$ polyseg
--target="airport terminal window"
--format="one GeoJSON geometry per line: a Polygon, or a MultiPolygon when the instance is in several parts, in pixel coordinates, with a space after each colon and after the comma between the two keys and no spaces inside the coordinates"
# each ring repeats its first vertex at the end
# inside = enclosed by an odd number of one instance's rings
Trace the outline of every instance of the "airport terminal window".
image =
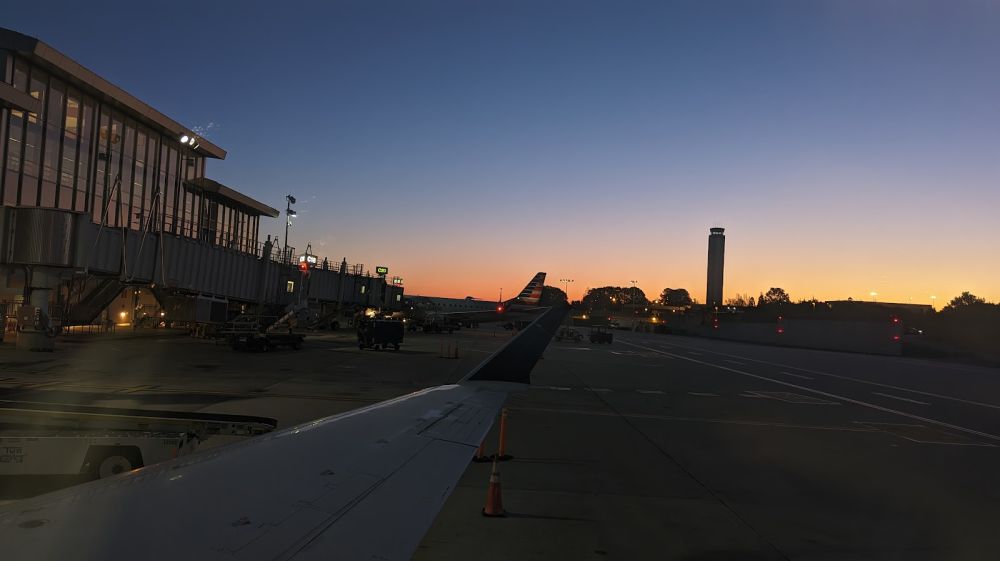
{"type": "Polygon", "coordinates": [[[107,168],[108,162],[108,138],[109,118],[102,105],[97,105],[97,111],[98,133],[96,139],[95,154],[96,152],[93,191],[92,215],[95,222],[100,224],[105,222],[105,194],[108,188],[107,168]]]}
{"type": "Polygon", "coordinates": [[[144,218],[149,211],[144,204],[144,197],[146,165],[147,137],[145,132],[137,128],[136,133],[136,140],[133,158],[133,168],[132,191],[131,199],[132,203],[131,218],[131,228],[135,230],[141,230],[144,218]]]}
{"type": "Polygon", "coordinates": [[[12,85],[18,90],[22,92],[27,92],[28,80],[28,67],[24,62],[19,59],[15,61],[15,65],[12,85]]]}
{"type": "Polygon", "coordinates": [[[24,112],[17,110],[10,110],[8,119],[7,140],[6,152],[7,156],[5,169],[3,201],[5,205],[16,206],[18,201],[18,190],[23,150],[24,123],[25,119],[24,112]]]}
{"type": "Polygon", "coordinates": [[[120,213],[123,181],[122,172],[123,125],[120,114],[112,113],[111,124],[109,131],[109,149],[110,159],[108,167],[109,188],[107,198],[108,216],[107,221],[108,225],[114,227],[121,227],[120,213]]]}
{"type": "Polygon", "coordinates": [[[79,136],[79,121],[80,105],[77,93],[71,90],[67,92],[66,100],[62,148],[59,170],[59,179],[58,208],[72,210],[74,203],[74,188],[77,152],[79,136]]]}
{"type": "Polygon", "coordinates": [[[47,108],[44,120],[45,135],[43,141],[42,178],[39,205],[46,208],[52,208],[56,206],[58,173],[60,161],[60,153],[62,146],[62,132],[64,103],[65,99],[64,90],[65,86],[57,79],[53,77],[50,81],[47,99],[47,108]]]}
{"type": "MultiPolygon", "coordinates": [[[[6,164],[7,159],[4,151],[8,143],[7,129],[8,121],[8,112],[7,108],[0,105],[0,163],[6,164]]],[[[0,170],[0,201],[2,198],[3,189],[6,173],[3,172],[5,165],[0,170]]]]}
{"type": "Polygon", "coordinates": [[[20,198],[19,204],[26,206],[37,206],[38,198],[38,184],[40,160],[41,156],[42,126],[39,115],[28,112],[24,144],[24,155],[23,159],[20,198]]]}
{"type": "Polygon", "coordinates": [[[76,201],[73,208],[78,211],[86,211],[86,199],[90,192],[92,182],[89,174],[91,157],[91,146],[93,130],[94,108],[93,101],[84,97],[80,119],[80,139],[77,163],[76,184],[76,201]]]}
{"type": "Polygon", "coordinates": [[[135,122],[130,121],[123,122],[124,139],[123,141],[121,170],[122,178],[120,187],[121,193],[120,227],[131,228],[134,196],[134,161],[136,134],[135,122]]]}

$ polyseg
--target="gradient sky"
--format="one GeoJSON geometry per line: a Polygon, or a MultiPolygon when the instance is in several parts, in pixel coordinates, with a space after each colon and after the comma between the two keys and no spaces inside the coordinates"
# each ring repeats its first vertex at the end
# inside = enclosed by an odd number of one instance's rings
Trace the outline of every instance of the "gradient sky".
{"type": "MultiPolygon", "coordinates": [[[[667,286],[687,288],[703,301],[708,228],[727,228],[725,296],[783,286],[794,298],[866,298],[875,290],[879,300],[941,304],[964,289],[1000,301],[1000,2],[898,0],[649,2],[361,0],[349,2],[86,2],[18,2],[4,7],[1,25],[37,37],[188,126],[210,127],[206,136],[230,153],[225,161],[210,161],[207,175],[278,208],[286,191],[300,199],[290,242],[301,250],[310,240],[315,253],[388,268],[404,277],[408,293],[492,298],[515,294],[537,270],[549,272],[549,285],[569,276],[574,299],[587,287],[637,283],[651,297],[667,286]]],[[[281,219],[263,222],[262,234],[283,232],[281,219]]]]}

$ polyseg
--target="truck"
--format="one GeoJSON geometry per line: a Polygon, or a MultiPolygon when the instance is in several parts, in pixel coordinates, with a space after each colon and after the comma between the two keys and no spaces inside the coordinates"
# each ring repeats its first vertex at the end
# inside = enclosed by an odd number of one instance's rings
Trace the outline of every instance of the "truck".
{"type": "Polygon", "coordinates": [[[206,439],[215,435],[249,437],[270,432],[278,426],[273,418],[208,413],[116,408],[79,405],[0,400],[0,477],[26,478],[55,477],[69,478],[70,484],[107,477],[191,453],[206,439]]]}
{"type": "Polygon", "coordinates": [[[226,323],[220,333],[234,350],[250,349],[265,352],[277,347],[284,346],[299,350],[304,342],[304,335],[293,330],[293,325],[275,316],[266,316],[242,314],[226,323]]]}
{"type": "Polygon", "coordinates": [[[402,321],[381,319],[363,318],[357,322],[358,345],[360,350],[369,349],[377,350],[381,348],[386,350],[391,346],[395,350],[399,350],[404,334],[404,325],[402,321]]]}

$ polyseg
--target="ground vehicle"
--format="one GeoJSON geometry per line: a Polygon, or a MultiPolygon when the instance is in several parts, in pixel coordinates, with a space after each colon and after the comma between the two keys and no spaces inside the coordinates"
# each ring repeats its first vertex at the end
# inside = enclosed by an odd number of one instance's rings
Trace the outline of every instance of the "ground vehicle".
{"type": "Polygon", "coordinates": [[[366,318],[358,322],[357,331],[359,349],[369,348],[376,350],[380,348],[387,349],[391,346],[398,351],[403,340],[404,331],[403,322],[394,320],[378,320],[366,318]]]}
{"type": "Polygon", "coordinates": [[[613,339],[613,334],[607,326],[599,325],[591,326],[589,337],[590,343],[612,343],[613,339]]]}
{"type": "Polygon", "coordinates": [[[583,336],[580,332],[573,328],[563,327],[556,333],[555,338],[556,341],[562,341],[564,340],[574,342],[583,342],[583,336]]]}
{"type": "Polygon", "coordinates": [[[440,333],[445,332],[450,334],[461,329],[461,325],[456,321],[448,318],[438,317],[428,317],[423,324],[423,331],[429,333],[440,333]]]}
{"type": "Polygon", "coordinates": [[[272,431],[278,422],[271,418],[182,411],[156,411],[79,405],[1,401],[0,409],[0,476],[22,477],[74,477],[81,481],[106,477],[162,461],[194,451],[200,442],[212,435],[251,436],[272,431]]]}
{"type": "Polygon", "coordinates": [[[246,349],[266,351],[279,346],[289,346],[297,350],[301,347],[305,336],[294,332],[290,326],[274,321],[274,316],[240,315],[225,324],[224,328],[220,332],[234,350],[246,349]]]}

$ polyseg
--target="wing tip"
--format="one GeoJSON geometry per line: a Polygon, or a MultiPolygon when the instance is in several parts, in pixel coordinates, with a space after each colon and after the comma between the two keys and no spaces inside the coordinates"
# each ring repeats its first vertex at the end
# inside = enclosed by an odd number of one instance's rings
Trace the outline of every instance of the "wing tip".
{"type": "Polygon", "coordinates": [[[465,376],[462,381],[499,381],[529,384],[532,370],[558,329],[560,323],[571,306],[566,303],[560,303],[550,308],[538,317],[515,337],[465,376]]]}

